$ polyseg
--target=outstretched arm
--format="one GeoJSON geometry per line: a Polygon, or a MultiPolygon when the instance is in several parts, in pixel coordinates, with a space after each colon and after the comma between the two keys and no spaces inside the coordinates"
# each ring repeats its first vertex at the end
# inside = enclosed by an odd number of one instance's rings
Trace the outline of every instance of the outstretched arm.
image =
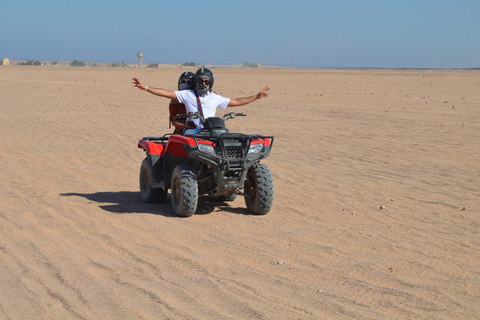
{"type": "Polygon", "coordinates": [[[163,97],[171,99],[177,99],[176,95],[174,91],[169,91],[164,89],[158,88],[152,88],[142,84],[135,76],[134,78],[132,78],[134,86],[142,90],[144,90],[152,94],[163,97]]]}
{"type": "Polygon", "coordinates": [[[255,95],[254,95],[247,97],[239,98],[235,99],[231,99],[229,105],[228,103],[228,107],[236,107],[245,105],[250,103],[256,100],[264,98],[269,96],[267,91],[271,89],[268,86],[264,88],[263,87],[262,91],[255,95]]]}

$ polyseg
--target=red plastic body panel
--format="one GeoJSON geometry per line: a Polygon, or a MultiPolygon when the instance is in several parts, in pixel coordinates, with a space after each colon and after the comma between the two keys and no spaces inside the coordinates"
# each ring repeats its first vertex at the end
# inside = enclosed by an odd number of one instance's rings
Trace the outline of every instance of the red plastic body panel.
{"type": "Polygon", "coordinates": [[[153,141],[145,140],[140,140],[138,143],[138,148],[142,148],[143,149],[147,152],[151,154],[162,156],[163,156],[164,152],[165,152],[166,146],[164,143],[154,143],[153,141]]]}
{"type": "Polygon", "coordinates": [[[168,141],[169,145],[172,142],[184,144],[192,146],[195,146],[195,142],[193,138],[188,137],[181,135],[173,134],[175,135],[171,135],[168,141]]]}
{"type": "MultiPolygon", "coordinates": [[[[187,155],[184,145],[188,145],[194,147],[196,146],[195,139],[190,137],[174,134],[169,137],[168,143],[156,143],[152,141],[148,140],[140,140],[138,143],[138,148],[142,148],[147,152],[151,154],[162,156],[167,152],[175,156],[182,157],[186,157],[187,155]]],[[[251,145],[262,143],[266,146],[270,146],[272,139],[270,138],[257,138],[252,140],[251,145]]],[[[198,144],[204,144],[215,145],[215,143],[209,140],[197,139],[198,144]]]]}
{"type": "Polygon", "coordinates": [[[253,139],[251,143],[253,145],[257,144],[264,143],[264,146],[269,146],[271,143],[271,139],[269,138],[256,138],[258,139],[253,139]]]}
{"type": "Polygon", "coordinates": [[[187,157],[187,152],[186,154],[185,145],[189,143],[183,143],[174,139],[175,140],[171,140],[171,137],[167,145],[166,153],[173,156],[180,157],[187,157]]]}

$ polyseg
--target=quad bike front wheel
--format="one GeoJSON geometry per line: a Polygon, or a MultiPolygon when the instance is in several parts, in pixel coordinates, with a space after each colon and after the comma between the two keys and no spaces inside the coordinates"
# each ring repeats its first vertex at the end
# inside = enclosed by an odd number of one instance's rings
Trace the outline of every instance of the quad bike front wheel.
{"type": "Polygon", "coordinates": [[[249,167],[244,185],[245,201],[247,208],[251,213],[259,215],[264,215],[269,212],[273,203],[274,196],[273,179],[267,166],[263,164],[259,164],[250,168],[249,167]]]}
{"type": "Polygon", "coordinates": [[[143,202],[148,203],[160,203],[165,201],[167,194],[163,189],[159,188],[152,188],[153,180],[153,169],[146,157],[141,164],[139,181],[140,187],[140,194],[143,202]]]}
{"type": "Polygon", "coordinates": [[[171,198],[173,210],[178,216],[185,217],[190,217],[196,212],[198,201],[198,188],[197,179],[194,170],[189,164],[181,163],[175,167],[172,174],[171,187],[171,198]]]}

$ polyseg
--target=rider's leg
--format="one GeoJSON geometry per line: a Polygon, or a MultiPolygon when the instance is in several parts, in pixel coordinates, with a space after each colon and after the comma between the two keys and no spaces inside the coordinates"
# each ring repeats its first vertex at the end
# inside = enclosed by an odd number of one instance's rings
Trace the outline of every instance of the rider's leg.
{"type": "Polygon", "coordinates": [[[183,133],[183,135],[190,134],[196,134],[200,132],[200,129],[198,128],[194,128],[196,129],[185,129],[183,133]]]}

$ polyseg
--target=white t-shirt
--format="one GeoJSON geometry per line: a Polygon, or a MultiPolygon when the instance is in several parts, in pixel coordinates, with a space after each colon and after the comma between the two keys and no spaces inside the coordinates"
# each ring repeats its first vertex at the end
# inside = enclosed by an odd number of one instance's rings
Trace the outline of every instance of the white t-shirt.
{"type": "MultiPolygon", "coordinates": [[[[228,105],[230,103],[230,99],[221,96],[211,92],[209,92],[206,96],[199,96],[202,107],[204,118],[214,117],[217,108],[225,109],[228,105]]],[[[199,112],[196,96],[193,90],[183,90],[181,91],[175,91],[175,93],[179,102],[184,104],[187,112],[199,112]]],[[[200,121],[200,119],[191,119],[194,121],[198,128],[202,128],[203,126],[200,121]]]]}

